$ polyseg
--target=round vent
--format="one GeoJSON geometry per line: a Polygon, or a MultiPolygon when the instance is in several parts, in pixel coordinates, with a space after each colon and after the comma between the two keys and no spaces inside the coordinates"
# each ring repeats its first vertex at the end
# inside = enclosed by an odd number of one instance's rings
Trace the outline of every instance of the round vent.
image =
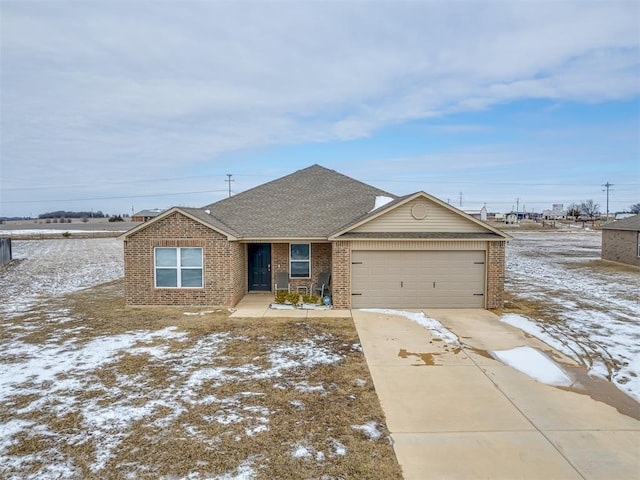
{"type": "Polygon", "coordinates": [[[422,220],[426,218],[428,214],[428,209],[427,204],[423,202],[419,202],[414,204],[411,209],[411,214],[414,219],[418,220],[422,220]]]}

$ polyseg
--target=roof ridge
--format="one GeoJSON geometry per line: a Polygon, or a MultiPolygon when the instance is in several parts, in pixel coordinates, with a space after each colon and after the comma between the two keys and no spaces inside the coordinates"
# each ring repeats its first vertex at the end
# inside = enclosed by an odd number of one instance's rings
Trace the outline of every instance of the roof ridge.
{"type": "Polygon", "coordinates": [[[276,178],[265,183],[260,184],[231,196],[206,205],[200,208],[210,208],[217,204],[227,203],[233,199],[237,199],[252,193],[255,189],[262,189],[276,182],[283,182],[293,176],[298,175],[306,171],[315,170],[321,170],[343,178],[361,185],[368,188],[378,190],[381,195],[388,196],[395,200],[399,197],[397,195],[383,190],[359,180],[332,169],[328,168],[316,163],[307,167],[300,169],[281,177],[276,178]]]}

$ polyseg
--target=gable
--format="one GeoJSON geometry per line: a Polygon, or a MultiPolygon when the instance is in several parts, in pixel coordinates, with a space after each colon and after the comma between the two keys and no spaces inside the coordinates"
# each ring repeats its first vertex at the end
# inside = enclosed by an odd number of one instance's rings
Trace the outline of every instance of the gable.
{"type": "Polygon", "coordinates": [[[488,228],[474,221],[461,212],[443,206],[424,195],[420,195],[412,200],[395,207],[350,230],[349,233],[411,232],[434,233],[489,233],[488,228]]]}

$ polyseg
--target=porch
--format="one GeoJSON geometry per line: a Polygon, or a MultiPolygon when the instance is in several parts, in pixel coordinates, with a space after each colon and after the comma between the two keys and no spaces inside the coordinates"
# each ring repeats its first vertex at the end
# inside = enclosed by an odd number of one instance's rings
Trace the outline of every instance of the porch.
{"type": "Polygon", "coordinates": [[[315,310],[294,309],[290,310],[274,309],[269,308],[270,304],[274,302],[274,294],[267,292],[249,293],[244,296],[240,302],[236,305],[235,310],[230,316],[230,318],[330,318],[352,318],[351,310],[347,309],[315,310]]]}

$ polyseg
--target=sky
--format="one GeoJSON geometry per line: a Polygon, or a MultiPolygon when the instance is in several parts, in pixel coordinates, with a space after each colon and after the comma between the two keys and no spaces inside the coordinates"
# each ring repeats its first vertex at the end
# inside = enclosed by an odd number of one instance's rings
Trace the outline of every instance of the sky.
{"type": "Polygon", "coordinates": [[[203,206],[234,194],[317,163],[397,195],[424,191],[465,210],[485,205],[490,212],[539,211],[592,199],[606,212],[608,182],[610,212],[623,211],[640,200],[640,1],[334,1],[330,2],[125,0],[0,0],[0,217],[29,216],[60,210],[129,214],[147,208],[203,206]]]}

